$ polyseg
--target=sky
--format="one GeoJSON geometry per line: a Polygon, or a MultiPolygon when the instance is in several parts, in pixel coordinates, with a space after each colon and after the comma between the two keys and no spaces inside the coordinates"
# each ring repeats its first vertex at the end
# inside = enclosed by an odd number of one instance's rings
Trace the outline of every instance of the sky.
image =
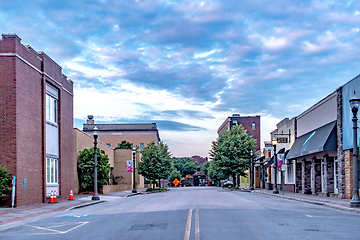
{"type": "Polygon", "coordinates": [[[174,157],[199,155],[206,157],[213,141],[217,139],[217,130],[227,117],[235,113],[244,116],[261,115],[261,142],[270,140],[270,133],[282,119],[295,117],[360,73],[359,67],[360,61],[360,1],[333,1],[279,0],[269,1],[215,0],[203,1],[189,0],[179,1],[153,0],[149,1],[65,0],[59,1],[37,0],[0,0],[0,29],[2,33],[16,33],[22,40],[22,44],[31,45],[36,51],[43,51],[61,66],[64,74],[74,81],[74,127],[81,129],[88,115],[94,115],[95,123],[157,123],[161,140],[168,145],[174,157]]]}

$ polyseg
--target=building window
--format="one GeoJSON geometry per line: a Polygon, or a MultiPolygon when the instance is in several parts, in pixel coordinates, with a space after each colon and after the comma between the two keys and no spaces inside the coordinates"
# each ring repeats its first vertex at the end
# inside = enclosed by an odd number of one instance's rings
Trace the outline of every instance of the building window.
{"type": "Polygon", "coordinates": [[[292,184],[294,183],[294,168],[292,164],[291,165],[287,165],[287,183],[292,184]]]}
{"type": "Polygon", "coordinates": [[[140,143],[140,150],[141,152],[144,148],[145,147],[145,143],[140,143]]]}
{"type": "Polygon", "coordinates": [[[46,95],[46,121],[56,124],[57,122],[57,99],[47,94],[46,95]]]}
{"type": "MultiPolygon", "coordinates": [[[[111,143],[106,143],[107,146],[111,147],[111,143]]],[[[118,145],[119,147],[119,144],[118,145]]]]}
{"type": "Polygon", "coordinates": [[[252,130],[255,130],[255,123],[252,123],[252,130]]]}
{"type": "Polygon", "coordinates": [[[46,158],[46,180],[47,184],[58,184],[58,160],[56,159],[50,158],[46,158]]]}
{"type": "Polygon", "coordinates": [[[237,125],[238,124],[237,120],[233,120],[232,123],[232,125],[237,125]]]}

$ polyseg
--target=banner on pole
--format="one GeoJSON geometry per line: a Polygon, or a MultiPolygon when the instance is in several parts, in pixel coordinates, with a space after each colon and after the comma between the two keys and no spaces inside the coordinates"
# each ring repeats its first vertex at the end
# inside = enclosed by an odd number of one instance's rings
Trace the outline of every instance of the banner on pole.
{"type": "Polygon", "coordinates": [[[127,172],[132,172],[133,170],[133,161],[127,161],[127,172]]]}
{"type": "Polygon", "coordinates": [[[281,168],[281,167],[284,163],[284,156],[286,155],[282,154],[277,154],[277,162],[278,166],[276,167],[280,168],[281,168]]]}

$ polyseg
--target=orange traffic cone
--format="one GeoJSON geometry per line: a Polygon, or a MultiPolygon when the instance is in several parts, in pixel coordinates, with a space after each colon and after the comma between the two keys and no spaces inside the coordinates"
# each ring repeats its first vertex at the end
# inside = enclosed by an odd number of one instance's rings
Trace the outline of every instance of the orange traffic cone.
{"type": "Polygon", "coordinates": [[[53,192],[54,191],[51,191],[50,200],[49,198],[49,203],[54,203],[53,192]]]}
{"type": "Polygon", "coordinates": [[[56,190],[54,190],[54,203],[58,203],[57,199],[56,190]]]}
{"type": "Polygon", "coordinates": [[[73,190],[71,188],[70,193],[70,195],[68,200],[74,200],[73,195],[73,190]]]}

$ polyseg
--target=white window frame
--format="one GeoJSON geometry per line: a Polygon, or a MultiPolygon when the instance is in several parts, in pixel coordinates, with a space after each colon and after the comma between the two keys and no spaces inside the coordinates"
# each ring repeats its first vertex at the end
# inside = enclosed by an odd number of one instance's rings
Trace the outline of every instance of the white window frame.
{"type": "Polygon", "coordinates": [[[46,121],[51,123],[57,125],[57,113],[58,105],[57,107],[58,101],[58,100],[52,96],[48,94],[46,94],[46,121]]]}
{"type": "Polygon", "coordinates": [[[290,184],[294,184],[294,165],[292,164],[290,164],[286,166],[287,168],[286,167],[287,177],[286,175],[287,179],[287,183],[290,184]]]}
{"type": "Polygon", "coordinates": [[[59,178],[58,171],[58,159],[52,158],[51,157],[47,157],[46,160],[46,183],[49,184],[58,184],[58,179],[59,178]]]}

